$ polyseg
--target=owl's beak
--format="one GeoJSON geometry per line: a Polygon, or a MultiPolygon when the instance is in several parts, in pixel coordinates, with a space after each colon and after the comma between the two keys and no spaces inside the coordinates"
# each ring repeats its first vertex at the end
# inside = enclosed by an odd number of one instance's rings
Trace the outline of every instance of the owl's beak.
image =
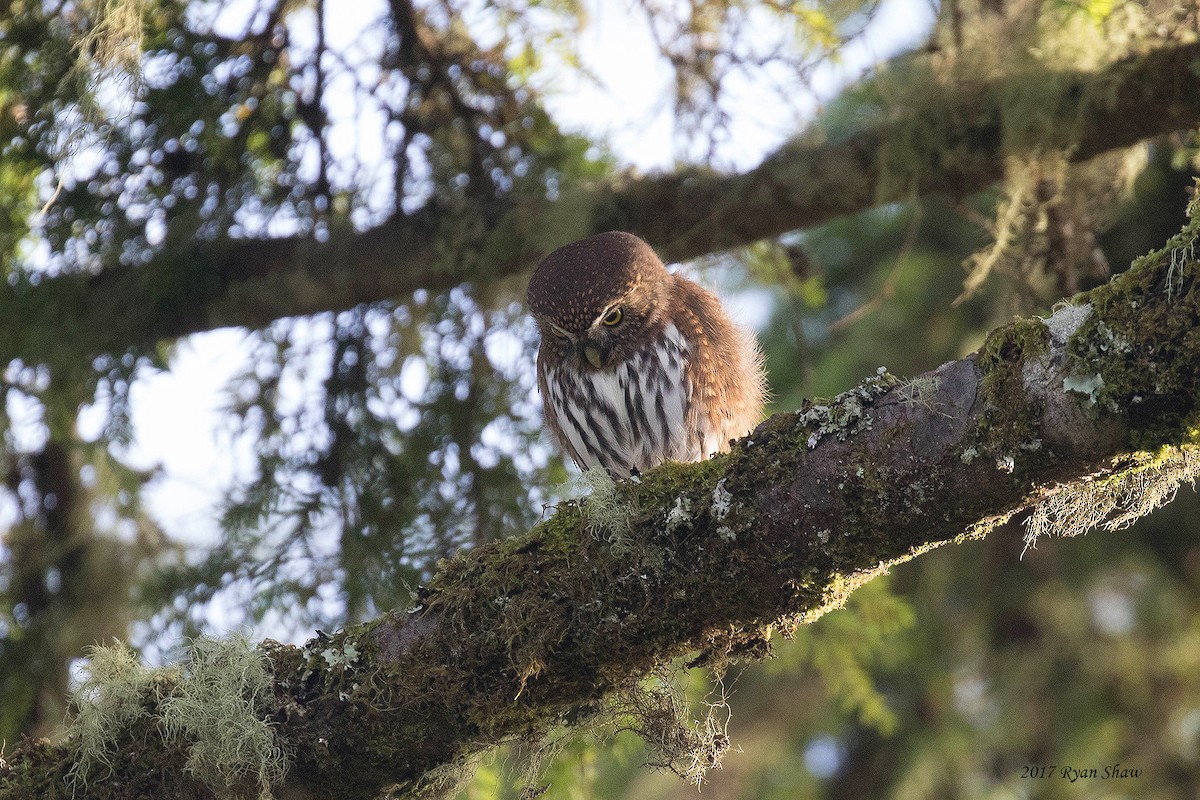
{"type": "Polygon", "coordinates": [[[602,368],[603,364],[603,354],[601,350],[598,346],[591,344],[585,344],[582,348],[582,352],[585,357],[592,366],[598,369],[602,368]]]}

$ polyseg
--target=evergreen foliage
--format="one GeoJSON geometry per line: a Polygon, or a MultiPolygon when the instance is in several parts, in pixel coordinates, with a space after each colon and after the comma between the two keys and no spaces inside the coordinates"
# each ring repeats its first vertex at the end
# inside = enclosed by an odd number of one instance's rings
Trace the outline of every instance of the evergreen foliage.
{"type": "MultiPolygon", "coordinates": [[[[59,732],[71,695],[81,787],[114,761],[100,725],[143,726],[138,697],[175,691],[165,735],[213,743],[214,757],[193,766],[209,784],[255,791],[278,780],[287,766],[254,711],[268,689],[255,653],[201,646],[190,666],[191,694],[123,648],[100,648],[72,689],[69,671],[89,646],[116,637],[159,649],[207,631],[211,608],[244,597],[245,624],[300,638],[417,603],[442,559],[528,529],[564,496],[568,471],[543,434],[531,366],[536,343],[514,271],[563,238],[625,224],[641,184],[601,135],[568,130],[552,113],[566,80],[590,80],[579,42],[595,13],[627,13],[662,56],[677,159],[676,197],[713,184],[786,199],[788,182],[719,184],[737,146],[739,88],[754,84],[792,125],[821,65],[847,54],[882,11],[877,1],[635,3],[629,13],[568,0],[381,1],[356,42],[338,41],[336,3],[263,0],[235,8],[206,0],[10,0],[0,12],[0,313],[18,321],[0,333],[0,421],[5,479],[0,501],[0,740],[59,732]],[[191,544],[188,531],[162,529],[143,501],[157,473],[130,467],[137,381],[172,367],[180,334],[245,324],[245,369],[230,386],[220,423],[229,443],[253,455],[215,511],[222,537],[209,548],[191,544]],[[417,290],[381,297],[371,270],[347,274],[344,265],[372,257],[370,236],[399,220],[426,236],[417,290]],[[228,717],[196,721],[227,699],[245,737],[230,744],[228,717]],[[326,302],[329,274],[354,302],[326,302]],[[259,774],[228,754],[229,749],[258,753],[259,774]],[[222,682],[231,670],[252,675],[252,684],[222,682]]],[[[1188,797],[1200,780],[1197,500],[1189,491],[1124,534],[1061,540],[1038,535],[1085,523],[1117,527],[1166,500],[1196,472],[1195,457],[1148,441],[1138,480],[1064,490],[1041,506],[1024,532],[1016,523],[980,542],[930,553],[855,591],[845,608],[801,628],[763,664],[678,665],[630,689],[595,732],[616,737],[610,747],[569,732],[483,765],[463,796],[507,798],[546,785],[546,797],[679,797],[695,789],[640,769],[646,761],[697,779],[731,747],[705,793],[741,798],[990,796],[1015,791],[1051,797],[1091,796],[1103,783],[1022,777],[1025,766],[1134,767],[1142,775],[1111,784],[1131,796],[1188,797]]],[[[891,203],[842,217],[854,203],[830,196],[823,223],[746,245],[740,231],[760,229],[726,208],[689,233],[739,245],[699,260],[703,277],[770,299],[763,340],[777,410],[792,410],[878,373],[914,375],[983,347],[989,330],[1100,284],[1179,230],[1199,150],[1194,98],[1158,94],[1186,84],[1177,73],[1139,89],[1157,135],[1088,129],[1089,113],[1117,108],[1118,81],[1105,73],[1195,45],[1200,25],[1192,2],[945,0],[923,45],[874,68],[824,107],[815,124],[768,161],[784,174],[791,149],[833,142],[868,148],[827,168],[891,203]],[[1002,88],[976,110],[961,101],[979,86],[1002,88]],[[1104,133],[1136,144],[1110,149],[1104,133]]],[[[600,482],[582,507],[599,539],[634,553],[619,490],[600,482]]],[[[1081,374],[1070,389],[1099,403],[1126,403],[1113,386],[1081,374]]],[[[667,195],[655,207],[663,220],[697,218],[667,195]]],[[[693,508],[679,501],[666,526],[686,525],[693,508]]],[[[820,197],[821,171],[800,176],[820,197]]],[[[692,253],[686,235],[660,245],[692,253]]]]}

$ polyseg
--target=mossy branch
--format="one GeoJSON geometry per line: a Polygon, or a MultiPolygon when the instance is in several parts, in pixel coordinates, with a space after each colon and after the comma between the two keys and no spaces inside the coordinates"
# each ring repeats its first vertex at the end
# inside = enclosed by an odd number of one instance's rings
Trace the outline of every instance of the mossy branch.
{"type": "MultiPolygon", "coordinates": [[[[402,297],[418,289],[442,291],[465,281],[490,280],[521,273],[554,248],[592,233],[616,229],[636,232],[673,261],[741,246],[885,203],[942,191],[961,197],[988,187],[1004,174],[1005,157],[1061,149],[1076,161],[1200,123],[1200,42],[1165,43],[1100,70],[1020,70],[984,80],[959,81],[953,68],[912,77],[908,81],[930,88],[882,120],[836,140],[818,127],[787,144],[747,173],[725,174],[686,169],[663,175],[619,178],[595,185],[570,187],[558,200],[514,195],[450,212],[435,208],[396,217],[369,231],[335,230],[323,244],[304,238],[187,240],[139,266],[40,278],[38,283],[0,283],[0,364],[19,358],[28,364],[55,362],[55,355],[112,352],[223,326],[260,327],[274,320],[402,297]],[[1041,97],[1036,127],[1025,109],[1012,110],[1012,98],[1041,97]]],[[[915,56],[896,69],[912,70],[915,56]]]]}
{"type": "MultiPolygon", "coordinates": [[[[1102,498],[1114,525],[1147,508],[1128,487],[1161,501],[1200,467],[1200,268],[1195,255],[1200,222],[1194,217],[1182,233],[1105,286],[1076,298],[1047,319],[1025,319],[991,333],[980,352],[906,383],[882,372],[828,403],[773,417],[724,455],[694,465],[666,465],[606,489],[602,510],[570,502],[528,533],[450,558],[413,612],[397,612],[296,648],[267,642],[260,647],[271,687],[242,658],[226,659],[241,677],[205,672],[204,685],[244,700],[231,705],[239,726],[167,724],[185,697],[216,698],[183,685],[143,675],[121,676],[113,658],[102,662],[104,679],[86,684],[99,708],[112,708],[106,738],[96,712],[80,716],[92,761],[103,768],[86,774],[86,796],[98,798],[229,796],[237,785],[283,797],[370,798],[393,786],[393,796],[415,796],[499,742],[539,737],[618,708],[658,719],[669,705],[646,700],[641,681],[681,655],[720,661],[761,652],[773,630],[811,620],[843,603],[853,589],[890,567],[940,545],[981,535],[1018,512],[1051,503],[1041,517],[1072,534],[1070,506],[1102,498]],[[279,765],[207,764],[198,746],[225,753],[221,729],[258,731],[253,713],[278,739],[259,750],[288,756],[286,777],[279,765]],[[129,695],[142,685],[140,709],[129,695]]],[[[0,767],[0,798],[68,798],[81,777],[79,733],[60,742],[26,741],[8,750],[0,767]]],[[[644,726],[665,747],[690,746],[688,737],[665,736],[657,723],[644,726]]]]}

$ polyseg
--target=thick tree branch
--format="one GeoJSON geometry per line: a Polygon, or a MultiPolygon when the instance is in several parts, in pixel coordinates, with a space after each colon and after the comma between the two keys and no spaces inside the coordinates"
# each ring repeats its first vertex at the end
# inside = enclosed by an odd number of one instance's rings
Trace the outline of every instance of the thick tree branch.
{"type": "Polygon", "coordinates": [[[724,175],[698,171],[632,178],[568,191],[557,201],[515,196],[473,209],[432,210],[396,218],[367,232],[336,231],[323,244],[301,238],[188,242],[166,248],[150,265],[0,287],[0,361],[51,362],[60,352],[111,352],[222,326],[260,327],[276,319],[404,296],[421,287],[436,292],[465,281],[519,274],[556,246],[601,230],[626,229],[644,236],[668,259],[684,259],[735,247],[876,205],[938,191],[965,195],[988,186],[1002,175],[1005,156],[1061,146],[1077,160],[1200,123],[1200,43],[1166,45],[1098,72],[1018,73],[978,83],[932,84],[921,107],[910,107],[902,118],[879,123],[840,140],[824,141],[815,133],[787,144],[746,174],[724,175]],[[1006,108],[1005,99],[1055,87],[1036,122],[1006,108]],[[74,332],[87,338],[83,345],[63,343],[74,332]]]}
{"type": "MultiPolygon", "coordinates": [[[[664,662],[691,653],[718,658],[760,649],[772,628],[815,618],[879,572],[941,544],[986,531],[1014,513],[1086,486],[1089,499],[1108,486],[1116,497],[1122,485],[1179,482],[1200,470],[1200,267],[1195,256],[1200,223],[1194,216],[1186,231],[1105,286],[1081,296],[1046,320],[1030,318],[993,332],[980,352],[908,382],[878,375],[828,404],[772,417],[726,455],[693,465],[666,465],[618,486],[608,503],[567,504],[527,534],[454,557],[439,574],[416,613],[395,613],[298,648],[264,644],[275,687],[268,715],[293,762],[281,797],[368,798],[394,782],[410,790],[430,780],[431,771],[470,757],[503,740],[538,735],[593,714],[664,662]]],[[[114,731],[113,773],[93,776],[86,796],[99,798],[144,796],[211,797],[211,791],[181,767],[191,747],[185,734],[165,732],[157,717],[177,678],[164,678],[144,700],[146,713],[114,731]]],[[[63,778],[72,765],[74,743],[23,742],[0,768],[0,798],[69,797],[63,778]]]]}

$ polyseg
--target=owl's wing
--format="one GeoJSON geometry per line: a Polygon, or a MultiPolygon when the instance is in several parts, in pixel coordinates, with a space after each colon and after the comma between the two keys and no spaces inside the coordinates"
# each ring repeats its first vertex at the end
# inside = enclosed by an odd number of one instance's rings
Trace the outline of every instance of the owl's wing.
{"type": "Polygon", "coordinates": [[[550,391],[547,381],[543,355],[539,348],[536,368],[539,393],[542,400],[544,421],[549,427],[554,440],[572,459],[577,466],[584,468],[584,462],[571,443],[570,438],[564,435],[551,399],[550,391]]]}
{"type": "Polygon", "coordinates": [[[701,452],[698,458],[706,458],[710,453],[729,450],[729,440],[743,436],[760,422],[764,403],[765,385],[762,357],[753,333],[735,324],[728,316],[714,294],[676,274],[673,278],[673,308],[676,323],[689,347],[686,370],[691,392],[687,424],[701,452]]]}

